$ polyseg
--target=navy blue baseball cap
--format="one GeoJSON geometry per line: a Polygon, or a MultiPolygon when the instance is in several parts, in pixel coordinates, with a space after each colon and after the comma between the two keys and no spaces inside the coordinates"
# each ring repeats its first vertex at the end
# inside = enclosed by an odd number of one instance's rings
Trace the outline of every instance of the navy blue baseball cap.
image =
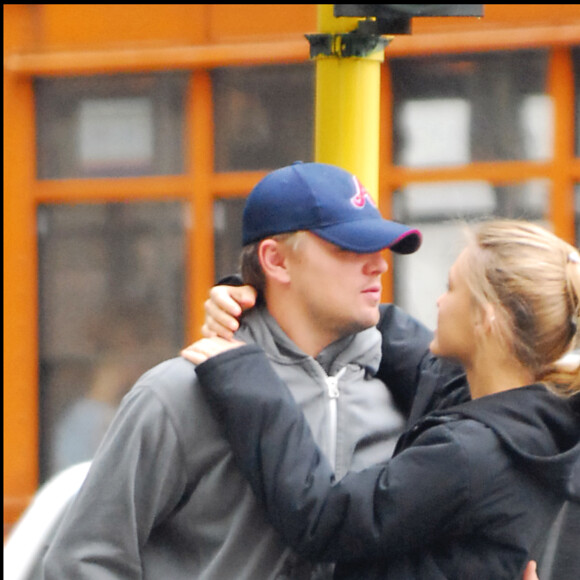
{"type": "Polygon", "coordinates": [[[304,230],[312,233],[346,250],[358,253],[372,253],[388,248],[397,253],[408,254],[415,252],[420,247],[422,239],[419,231],[399,223],[387,220],[382,217],[369,193],[354,175],[345,170],[330,164],[297,162],[292,165],[274,171],[261,180],[250,193],[243,214],[243,246],[274,235],[304,230]]]}

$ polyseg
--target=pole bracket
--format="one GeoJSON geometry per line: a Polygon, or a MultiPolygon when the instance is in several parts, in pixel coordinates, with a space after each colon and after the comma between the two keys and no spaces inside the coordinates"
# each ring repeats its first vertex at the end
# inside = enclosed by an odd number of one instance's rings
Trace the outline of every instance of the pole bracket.
{"type": "Polygon", "coordinates": [[[340,34],[311,34],[305,35],[310,45],[310,58],[315,59],[321,57],[356,58],[366,58],[371,57],[376,58],[380,53],[380,60],[383,60],[385,47],[390,43],[391,38],[381,36],[372,34],[362,34],[356,31],[340,34]]]}

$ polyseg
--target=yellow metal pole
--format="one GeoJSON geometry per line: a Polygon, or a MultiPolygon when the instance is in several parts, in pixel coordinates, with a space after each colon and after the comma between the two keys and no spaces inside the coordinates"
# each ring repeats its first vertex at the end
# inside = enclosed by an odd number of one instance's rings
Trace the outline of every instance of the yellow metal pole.
{"type": "Polygon", "coordinates": [[[333,14],[333,5],[318,5],[318,31],[320,36],[325,36],[330,48],[313,57],[316,61],[316,95],[315,156],[316,161],[340,166],[356,175],[377,202],[378,196],[380,85],[380,66],[384,59],[384,43],[377,38],[376,45],[360,48],[365,39],[364,35],[352,33],[360,19],[347,17],[335,18],[333,14]],[[352,42],[358,45],[352,51],[352,42]]]}

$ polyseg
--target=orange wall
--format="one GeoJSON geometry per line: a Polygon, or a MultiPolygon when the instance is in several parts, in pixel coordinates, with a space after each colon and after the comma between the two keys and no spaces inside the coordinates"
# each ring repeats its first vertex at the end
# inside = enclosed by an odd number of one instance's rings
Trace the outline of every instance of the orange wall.
{"type": "MultiPolygon", "coordinates": [[[[219,5],[175,4],[131,5],[127,4],[89,5],[23,5],[4,5],[5,21],[4,30],[15,26],[26,29],[21,47],[31,52],[132,47],[137,43],[152,46],[212,44],[297,38],[316,30],[317,5],[267,5],[251,4],[219,5]]],[[[555,5],[514,5],[490,4],[484,6],[484,18],[415,18],[412,25],[413,37],[431,33],[474,30],[478,31],[526,26],[541,27],[576,23],[580,23],[580,5],[573,4],[555,5]]],[[[407,44],[411,38],[398,37],[407,44]]]]}
{"type": "Polygon", "coordinates": [[[152,45],[206,44],[248,40],[281,38],[280,36],[298,35],[314,31],[316,26],[316,5],[199,5],[195,4],[143,5],[57,5],[29,5],[30,17],[34,22],[35,49],[52,50],[132,46],[137,42],[152,45]]]}

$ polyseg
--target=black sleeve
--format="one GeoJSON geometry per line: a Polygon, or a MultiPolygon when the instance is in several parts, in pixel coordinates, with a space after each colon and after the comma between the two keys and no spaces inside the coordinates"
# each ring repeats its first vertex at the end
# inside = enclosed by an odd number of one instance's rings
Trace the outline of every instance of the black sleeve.
{"type": "Polygon", "coordinates": [[[422,363],[429,355],[429,345],[434,334],[418,321],[390,303],[380,306],[380,319],[377,327],[382,337],[382,355],[381,362],[377,375],[389,388],[397,405],[407,416],[410,412],[416,393],[422,363]]]}
{"type": "MultiPolygon", "coordinates": [[[[432,410],[467,400],[469,395],[463,370],[457,366],[438,359],[429,353],[429,345],[433,337],[433,332],[420,322],[393,304],[381,304],[380,309],[380,317],[377,327],[382,337],[382,357],[377,376],[389,389],[397,406],[408,419],[411,424],[426,413],[432,410]]],[[[241,286],[243,282],[238,273],[221,279],[219,285],[241,286]]]]}
{"type": "Polygon", "coordinates": [[[420,322],[392,304],[385,304],[380,307],[381,316],[377,327],[382,336],[382,358],[377,375],[389,388],[397,405],[406,416],[411,424],[429,412],[467,401],[470,397],[464,370],[458,365],[436,357],[428,349],[434,333],[420,322]]]}
{"type": "Polygon", "coordinates": [[[236,459],[258,498],[264,505],[272,523],[287,543],[304,556],[319,560],[350,560],[395,557],[407,552],[420,549],[443,534],[447,525],[466,498],[468,477],[464,452],[445,430],[432,429],[428,439],[385,463],[358,473],[350,473],[337,483],[329,463],[315,443],[305,418],[288,389],[271,367],[262,350],[255,345],[248,345],[216,356],[196,368],[200,382],[218,419],[222,423],[236,459]]]}
{"type": "Polygon", "coordinates": [[[231,274],[233,275],[228,275],[222,278],[215,284],[216,286],[220,285],[233,286],[242,286],[244,283],[240,275],[238,274],[231,274]]]}

